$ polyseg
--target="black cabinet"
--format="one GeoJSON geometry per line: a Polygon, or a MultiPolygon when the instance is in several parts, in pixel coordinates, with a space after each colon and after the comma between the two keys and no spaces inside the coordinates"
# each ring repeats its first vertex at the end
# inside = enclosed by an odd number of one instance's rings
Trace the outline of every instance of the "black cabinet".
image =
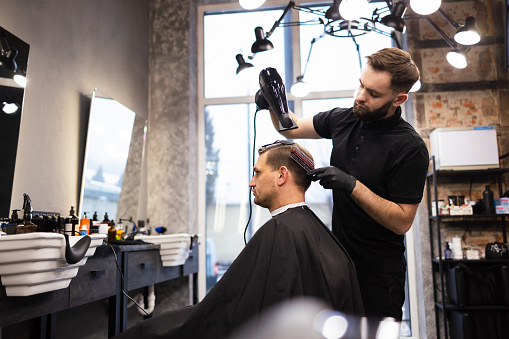
{"type": "MultiPolygon", "coordinates": [[[[152,244],[137,245],[110,246],[106,245],[98,246],[93,256],[89,257],[85,265],[80,267],[76,276],[72,280],[68,288],[24,297],[7,297],[4,287],[0,285],[0,337],[22,337],[55,338],[58,319],[65,312],[72,313],[81,307],[87,307],[99,303],[109,305],[104,315],[106,319],[101,319],[100,323],[105,323],[107,327],[108,337],[114,336],[126,329],[127,321],[127,298],[122,293],[162,282],[186,276],[193,276],[193,300],[197,303],[198,246],[194,247],[184,265],[163,268],[159,252],[160,246],[152,244]]],[[[83,319],[77,319],[75,330],[82,326],[90,326],[88,322],[83,323],[83,319]]],[[[95,317],[103,316],[100,311],[95,317]]]]}
{"type": "Polygon", "coordinates": [[[430,249],[432,264],[432,273],[437,337],[440,338],[442,333],[446,338],[509,338],[509,259],[477,259],[473,260],[459,259],[444,259],[445,244],[440,231],[447,225],[457,228],[465,227],[462,225],[489,225],[497,228],[502,231],[503,241],[507,244],[506,220],[509,216],[505,214],[445,215],[440,215],[438,203],[432,205],[432,201],[439,201],[439,190],[438,185],[466,184],[471,186],[473,182],[486,184],[495,183],[495,197],[503,196],[503,175],[509,173],[509,169],[497,169],[454,171],[442,171],[436,170],[434,157],[430,157],[431,171],[427,177],[427,201],[429,217],[430,249]]]}

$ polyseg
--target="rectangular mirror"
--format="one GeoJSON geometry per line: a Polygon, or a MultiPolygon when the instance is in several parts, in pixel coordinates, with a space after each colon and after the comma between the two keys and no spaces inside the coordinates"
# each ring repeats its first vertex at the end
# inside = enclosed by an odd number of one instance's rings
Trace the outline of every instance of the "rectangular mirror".
{"type": "Polygon", "coordinates": [[[96,211],[99,219],[102,220],[106,212],[110,220],[116,220],[119,200],[131,142],[136,113],[121,104],[100,91],[96,89],[93,93],[91,104],[85,152],[84,166],[80,198],[79,215],[80,219],[85,212],[90,220],[96,211]]]}

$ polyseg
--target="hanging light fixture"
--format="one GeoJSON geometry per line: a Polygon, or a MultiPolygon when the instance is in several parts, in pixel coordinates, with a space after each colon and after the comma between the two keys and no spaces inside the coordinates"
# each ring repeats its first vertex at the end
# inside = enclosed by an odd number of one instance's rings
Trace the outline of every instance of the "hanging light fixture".
{"type": "Polygon", "coordinates": [[[460,49],[455,49],[447,53],[446,58],[449,63],[450,64],[454,67],[459,69],[463,69],[466,68],[468,63],[467,58],[467,52],[460,49]]]}
{"type": "Polygon", "coordinates": [[[407,9],[407,5],[403,2],[399,2],[394,4],[392,10],[390,14],[382,18],[380,22],[386,26],[390,27],[399,32],[404,33],[406,28],[405,21],[402,19],[407,9]]]}
{"type": "Polygon", "coordinates": [[[325,18],[335,21],[338,20],[342,20],[344,19],[341,15],[339,11],[339,5],[341,1],[342,0],[334,0],[333,3],[328,10],[327,10],[325,14],[325,18]]]}
{"type": "Polygon", "coordinates": [[[20,107],[20,106],[18,103],[14,102],[9,102],[5,101],[3,102],[2,103],[2,111],[7,114],[13,114],[17,112],[20,107]]]}
{"type": "Polygon", "coordinates": [[[23,69],[18,68],[13,77],[13,79],[20,87],[25,88],[26,88],[27,81],[26,76],[26,71],[22,70],[23,69]]]}
{"type": "Polygon", "coordinates": [[[236,74],[240,74],[238,73],[245,69],[254,67],[251,63],[247,63],[244,58],[241,54],[237,54],[236,57],[236,59],[239,65],[236,71],[236,74]]]}
{"type": "Polygon", "coordinates": [[[428,15],[433,13],[439,9],[441,5],[441,0],[410,0],[410,6],[415,13],[422,15],[428,15]]]}
{"type": "MultiPolygon", "coordinates": [[[[406,28],[405,19],[426,19],[454,51],[462,50],[458,44],[466,45],[478,43],[480,39],[479,33],[475,28],[475,18],[469,17],[464,20],[464,24],[460,24],[451,20],[440,8],[441,0],[401,0],[397,2],[387,1],[387,7],[379,7],[374,10],[370,17],[366,17],[368,0],[333,0],[333,4],[326,10],[296,5],[294,1],[290,1],[279,18],[266,34],[261,26],[255,28],[256,41],[252,45],[251,50],[253,54],[274,49],[273,44],[268,40],[277,27],[285,27],[316,24],[323,25],[324,29],[322,35],[329,35],[337,37],[344,37],[353,39],[356,46],[355,37],[374,32],[390,37],[394,40],[397,47],[401,48],[396,32],[404,33],[406,28]],[[458,30],[453,42],[427,15],[436,11],[440,12],[447,21],[458,30]],[[287,20],[283,20],[290,9],[302,11],[316,15],[318,19],[303,22],[287,20]],[[404,18],[408,4],[412,6],[413,11],[422,15],[404,18]],[[390,29],[381,29],[380,24],[390,29]],[[387,11],[388,15],[382,16],[387,11]]],[[[247,62],[245,66],[239,67],[246,61],[237,57],[238,64],[237,73],[253,66],[247,62]]],[[[305,84],[304,79],[304,73],[297,78],[295,85],[305,84]]]]}
{"type": "Polygon", "coordinates": [[[465,24],[458,29],[454,37],[455,41],[463,45],[472,45],[478,43],[480,40],[480,36],[479,32],[475,27],[475,18],[470,16],[465,19],[465,24]]]}
{"type": "Polygon", "coordinates": [[[301,98],[306,96],[310,93],[310,89],[308,84],[302,80],[305,78],[301,75],[296,78],[296,82],[291,86],[291,92],[294,97],[296,97],[301,98]]]}
{"type": "Polygon", "coordinates": [[[265,3],[265,0],[239,0],[239,4],[245,9],[251,10],[259,7],[265,3]]]}

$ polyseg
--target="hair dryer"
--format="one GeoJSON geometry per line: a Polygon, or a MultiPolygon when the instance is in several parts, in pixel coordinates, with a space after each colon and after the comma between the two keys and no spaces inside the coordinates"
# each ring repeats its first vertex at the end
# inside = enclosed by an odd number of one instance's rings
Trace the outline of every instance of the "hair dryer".
{"type": "Polygon", "coordinates": [[[255,99],[255,100],[259,108],[263,108],[260,106],[265,106],[265,102],[274,111],[279,121],[279,131],[283,131],[298,128],[297,124],[295,122],[291,117],[288,109],[288,105],[286,95],[285,86],[281,78],[276,69],[268,67],[262,70],[259,75],[259,81],[261,93],[264,99],[263,101],[258,92],[255,99]]]}

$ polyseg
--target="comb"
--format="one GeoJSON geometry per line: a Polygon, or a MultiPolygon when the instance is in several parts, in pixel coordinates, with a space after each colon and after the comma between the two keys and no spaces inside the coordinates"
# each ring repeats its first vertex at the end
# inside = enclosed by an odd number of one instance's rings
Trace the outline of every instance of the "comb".
{"type": "Polygon", "coordinates": [[[295,148],[292,148],[290,156],[295,162],[307,172],[314,169],[314,161],[311,159],[304,153],[299,149],[295,148]]]}

